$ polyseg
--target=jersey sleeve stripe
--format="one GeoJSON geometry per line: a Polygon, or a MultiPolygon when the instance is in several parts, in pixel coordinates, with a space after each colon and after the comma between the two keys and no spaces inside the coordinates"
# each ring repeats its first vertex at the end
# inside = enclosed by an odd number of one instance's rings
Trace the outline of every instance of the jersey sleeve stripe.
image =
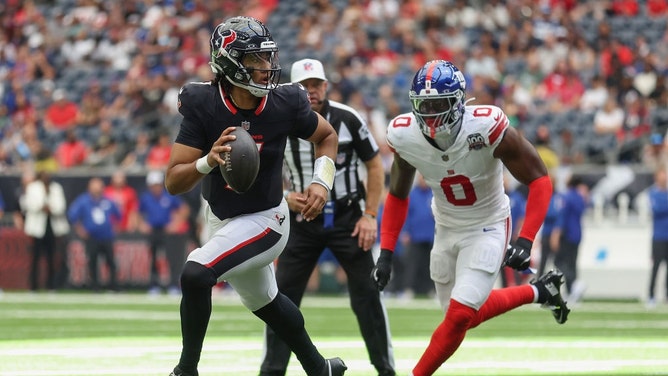
{"type": "Polygon", "coordinates": [[[504,114],[491,129],[489,135],[490,146],[491,145],[493,145],[501,135],[503,132],[507,127],[509,123],[508,119],[504,114]]]}

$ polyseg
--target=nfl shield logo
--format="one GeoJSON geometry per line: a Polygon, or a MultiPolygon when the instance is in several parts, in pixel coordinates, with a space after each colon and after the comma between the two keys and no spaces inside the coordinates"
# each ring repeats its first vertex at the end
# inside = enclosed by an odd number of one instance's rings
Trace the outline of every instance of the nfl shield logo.
{"type": "Polygon", "coordinates": [[[242,126],[244,130],[248,131],[250,128],[250,122],[248,121],[243,121],[241,122],[241,126],[242,126]]]}

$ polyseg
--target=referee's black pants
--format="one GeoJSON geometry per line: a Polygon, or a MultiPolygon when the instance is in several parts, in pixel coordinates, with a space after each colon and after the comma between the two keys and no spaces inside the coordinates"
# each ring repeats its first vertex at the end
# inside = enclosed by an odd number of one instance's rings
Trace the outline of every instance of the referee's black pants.
{"type": "MultiPolygon", "coordinates": [[[[380,294],[373,284],[370,277],[374,263],[371,251],[365,251],[358,247],[358,238],[350,236],[362,213],[359,206],[355,204],[349,207],[337,208],[333,227],[324,230],[322,215],[310,222],[303,221],[300,215],[291,212],[291,231],[286,248],[278,259],[276,274],[279,290],[299,307],[309,279],[324,249],[329,248],[347,275],[348,290],[352,309],[357,319],[371,362],[381,376],[390,376],[395,375],[389,328],[384,307],[380,298],[380,294]]],[[[278,338],[269,327],[265,328],[265,355],[260,372],[260,376],[281,376],[285,375],[291,353],[287,345],[278,338]]]]}

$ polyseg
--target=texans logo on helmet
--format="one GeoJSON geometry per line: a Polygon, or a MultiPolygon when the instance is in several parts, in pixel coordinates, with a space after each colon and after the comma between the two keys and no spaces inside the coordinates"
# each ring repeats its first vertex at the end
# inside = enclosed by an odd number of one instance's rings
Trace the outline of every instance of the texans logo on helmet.
{"type": "MultiPolygon", "coordinates": [[[[236,31],[232,30],[227,30],[224,32],[229,32],[229,35],[220,35],[223,36],[221,49],[225,49],[225,47],[232,43],[237,39],[237,35],[236,31]]],[[[216,41],[216,44],[218,44],[218,41],[216,41]]]]}

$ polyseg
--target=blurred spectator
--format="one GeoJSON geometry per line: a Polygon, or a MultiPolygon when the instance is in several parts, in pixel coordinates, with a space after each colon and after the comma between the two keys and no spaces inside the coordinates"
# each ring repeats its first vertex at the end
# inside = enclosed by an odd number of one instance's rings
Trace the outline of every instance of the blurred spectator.
{"type": "Polygon", "coordinates": [[[617,139],[622,134],[625,116],[624,110],[620,107],[615,96],[610,96],[606,101],[603,107],[595,112],[593,124],[594,131],[596,138],[589,147],[588,154],[589,159],[594,161],[606,163],[614,161],[617,154],[618,143],[617,139]]]}
{"type": "Polygon", "coordinates": [[[21,175],[20,185],[13,191],[14,196],[12,202],[16,205],[12,207],[12,215],[15,228],[20,230],[24,230],[24,225],[27,206],[25,204],[27,187],[31,182],[35,180],[35,175],[33,171],[27,168],[21,175]]]}
{"type": "Polygon", "coordinates": [[[611,4],[611,10],[614,15],[623,16],[636,16],[639,11],[639,5],[637,0],[613,0],[611,4]]]}
{"type": "Polygon", "coordinates": [[[146,164],[149,169],[158,170],[165,170],[169,162],[171,150],[171,137],[169,133],[165,130],[158,133],[157,141],[150,149],[146,160],[146,164]]]}
{"type": "Polygon", "coordinates": [[[45,257],[47,270],[46,289],[51,290],[56,290],[56,269],[63,269],[62,264],[56,260],[65,260],[64,255],[60,254],[58,248],[61,238],[69,232],[69,225],[66,216],[67,203],[62,186],[58,182],[52,181],[49,173],[42,171],[37,174],[37,179],[27,184],[24,198],[21,202],[22,208],[25,212],[24,231],[32,240],[32,256],[30,278],[30,289],[34,291],[38,290],[40,283],[41,258],[45,257]]]}
{"type": "Polygon", "coordinates": [[[642,163],[650,169],[655,170],[660,166],[668,166],[668,142],[666,142],[665,137],[658,133],[653,133],[649,138],[643,149],[642,159],[642,163]]]}
{"type": "Polygon", "coordinates": [[[96,41],[92,38],[89,38],[88,32],[89,28],[81,26],[82,27],[70,29],[67,38],[61,46],[60,51],[60,55],[64,57],[68,66],[72,68],[85,67],[90,61],[91,56],[95,48],[96,41]]]}
{"type": "Polygon", "coordinates": [[[86,143],[79,139],[74,128],[66,131],[65,136],[65,140],[59,144],[55,151],[55,157],[60,168],[66,169],[83,165],[87,158],[90,151],[86,143]]]}
{"type": "Polygon", "coordinates": [[[89,287],[94,291],[100,291],[100,281],[98,275],[98,259],[100,255],[104,256],[108,270],[109,276],[108,289],[113,291],[117,290],[116,262],[114,256],[114,248],[115,234],[113,225],[121,216],[119,209],[115,203],[103,195],[104,183],[101,178],[93,177],[88,181],[88,190],[78,196],[70,206],[67,212],[68,218],[74,227],[76,234],[85,244],[86,255],[88,260],[89,280],[89,287]]]}
{"type": "Polygon", "coordinates": [[[549,171],[559,167],[560,161],[560,156],[556,153],[552,147],[551,138],[551,133],[550,129],[547,125],[543,124],[538,126],[536,130],[534,145],[539,155],[545,164],[548,170],[549,171]]]}
{"type": "Polygon", "coordinates": [[[571,176],[567,184],[567,190],[556,197],[557,218],[550,239],[551,249],[556,250],[554,262],[556,267],[564,273],[565,284],[570,303],[577,303],[584,293],[586,286],[582,281],[578,280],[578,266],[577,262],[582,234],[582,220],[588,203],[588,188],[578,176],[571,176]]]}
{"type": "Polygon", "coordinates": [[[647,0],[646,3],[647,11],[647,15],[651,17],[655,17],[664,16],[668,13],[668,1],[664,0],[647,0]]]}
{"type": "Polygon", "coordinates": [[[568,128],[564,128],[559,133],[560,137],[554,142],[554,150],[559,158],[559,163],[557,164],[566,166],[583,164],[585,160],[583,144],[586,140],[580,139],[576,140],[572,131],[568,128]]]}
{"type": "Polygon", "coordinates": [[[620,148],[617,162],[624,163],[640,163],[643,146],[643,137],[647,135],[650,131],[649,114],[644,98],[635,92],[629,92],[624,101],[625,118],[622,132],[618,139],[620,143],[620,148]]]}
{"type": "Polygon", "coordinates": [[[584,36],[580,35],[581,36],[575,36],[575,39],[569,47],[568,56],[568,64],[573,71],[577,73],[582,81],[587,82],[592,81],[597,71],[596,51],[589,44],[584,36]]]}
{"type": "Polygon", "coordinates": [[[90,166],[103,167],[111,167],[118,166],[121,159],[120,155],[124,150],[118,141],[111,121],[107,119],[103,119],[87,139],[91,140],[93,144],[92,148],[86,158],[85,164],[90,166]]]}
{"type": "Polygon", "coordinates": [[[78,105],[72,101],[68,99],[64,89],[56,89],[53,93],[52,97],[53,103],[47,107],[43,124],[44,129],[50,134],[58,135],[75,127],[77,124],[79,109],[78,105]]]}
{"type": "Polygon", "coordinates": [[[149,294],[154,295],[160,293],[161,288],[166,288],[168,293],[173,294],[179,293],[178,281],[179,275],[178,271],[182,264],[174,265],[170,264],[170,282],[165,287],[160,279],[157,257],[160,250],[165,252],[169,264],[170,257],[169,252],[185,252],[185,240],[187,236],[187,221],[189,210],[180,197],[169,194],[164,187],[164,176],[161,171],[153,170],[148,173],[146,180],[147,190],[140,194],[139,201],[139,211],[140,217],[139,229],[141,233],[147,235],[151,254],[150,285],[149,294]],[[178,234],[182,235],[178,244],[167,244],[167,234],[178,234]]]}
{"type": "Polygon", "coordinates": [[[37,115],[36,111],[34,107],[30,102],[24,91],[22,89],[15,92],[15,106],[11,114],[11,120],[14,122],[18,122],[22,124],[32,124],[36,123],[37,119],[37,115]]]}
{"type": "Polygon", "coordinates": [[[85,130],[98,126],[102,120],[102,115],[105,103],[102,97],[101,88],[99,81],[92,81],[89,85],[88,90],[83,95],[80,102],[76,116],[76,126],[85,130]]]}
{"type": "Polygon", "coordinates": [[[620,82],[626,68],[631,67],[634,62],[635,57],[633,52],[630,48],[623,44],[617,39],[611,38],[613,39],[600,39],[600,45],[599,66],[600,71],[605,80],[608,87],[616,88],[620,82]]]}
{"type": "Polygon", "coordinates": [[[645,57],[642,62],[642,69],[633,76],[633,86],[644,98],[648,98],[652,93],[655,90],[659,76],[650,58],[645,57]]]}
{"type": "Polygon", "coordinates": [[[431,249],[433,245],[435,223],[431,208],[433,191],[428,187],[424,178],[421,174],[417,173],[416,183],[409,196],[409,208],[403,232],[407,235],[405,252],[402,256],[405,270],[404,276],[405,280],[403,284],[404,290],[404,296],[409,298],[415,295],[427,296],[433,294],[435,288],[429,270],[431,249]]]}
{"type": "Polygon", "coordinates": [[[119,219],[114,221],[114,228],[117,233],[133,232],[137,229],[138,219],[138,196],[136,190],[127,183],[126,173],[122,170],[116,170],[111,177],[110,184],[104,188],[104,196],[115,202],[119,209],[121,214],[119,219]]]}
{"type": "MultiPolygon", "coordinates": [[[[655,287],[659,268],[663,262],[668,270],[668,230],[668,196],[668,174],[667,165],[660,165],[655,169],[654,178],[654,185],[650,187],[649,194],[650,205],[652,213],[652,221],[653,225],[652,232],[652,264],[647,305],[652,308],[656,305],[655,292],[655,287]]],[[[668,299],[668,274],[665,283],[667,297],[668,299]]]]}
{"type": "Polygon", "coordinates": [[[580,99],[579,108],[585,112],[594,112],[603,107],[606,101],[609,96],[609,92],[602,77],[596,74],[591,80],[590,85],[584,92],[580,99]]]}
{"type": "Polygon", "coordinates": [[[558,61],[554,70],[546,75],[538,89],[538,95],[547,103],[548,109],[554,112],[561,112],[578,108],[580,100],[585,90],[584,86],[578,76],[568,65],[568,60],[564,59],[558,61]]]}
{"type": "Polygon", "coordinates": [[[142,131],[137,134],[133,147],[129,151],[120,164],[120,167],[132,171],[136,171],[144,169],[147,165],[148,156],[151,150],[151,144],[149,134],[142,131]]]}

